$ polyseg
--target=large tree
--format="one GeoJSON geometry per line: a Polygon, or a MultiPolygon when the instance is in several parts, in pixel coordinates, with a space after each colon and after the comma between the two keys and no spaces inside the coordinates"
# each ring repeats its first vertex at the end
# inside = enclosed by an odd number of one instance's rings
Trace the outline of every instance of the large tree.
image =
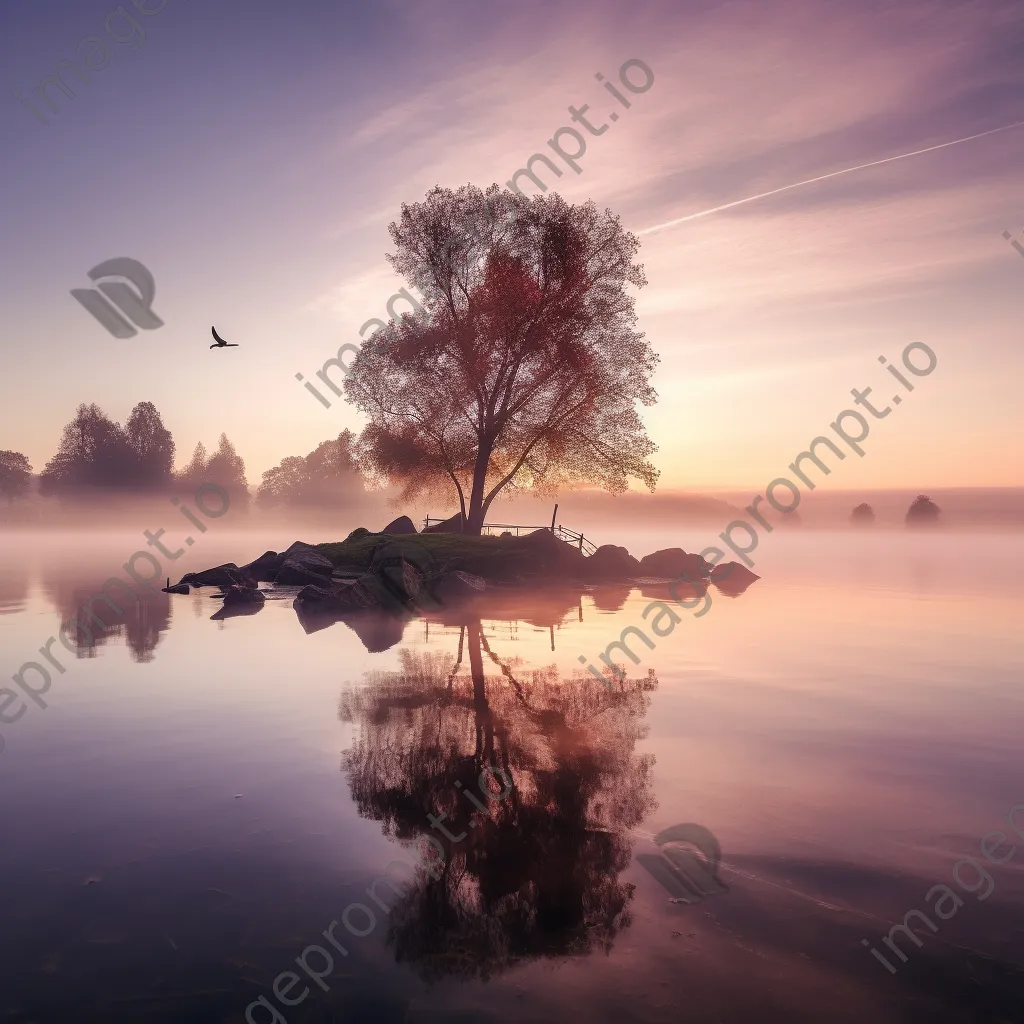
{"type": "Polygon", "coordinates": [[[31,477],[31,466],[27,458],[24,454],[8,450],[0,451],[0,493],[10,502],[27,494],[31,477]]]}
{"type": "Polygon", "coordinates": [[[54,494],[77,488],[110,488],[131,486],[134,466],[134,457],[124,429],[111,419],[95,404],[87,405],[83,403],[77,408],[75,417],[64,428],[58,449],[41,474],[40,489],[43,494],[54,494]]]}
{"type": "Polygon", "coordinates": [[[126,423],[126,435],[135,460],[135,481],[140,487],[151,488],[166,487],[171,483],[175,446],[171,433],[167,430],[158,411],[151,402],[141,402],[135,406],[126,423]]]}
{"type": "Polygon", "coordinates": [[[474,187],[430,190],[423,203],[402,206],[401,219],[389,227],[397,251],[387,257],[394,270],[429,297],[425,308],[382,327],[360,348],[344,384],[346,396],[370,419],[359,443],[362,465],[371,473],[400,486],[403,501],[422,494],[456,496],[469,533],[479,533],[493,499],[503,491],[528,487],[545,494],[564,486],[598,484],[613,492],[623,492],[633,476],[653,490],[658,474],[647,458],[657,448],[646,436],[637,408],[657,400],[649,380],[658,359],[635,325],[634,298],[626,287],[646,284],[641,266],[633,261],[640,244],[610,211],[599,212],[592,202],[571,206],[555,194],[526,197],[493,186],[484,192],[474,187]]]}

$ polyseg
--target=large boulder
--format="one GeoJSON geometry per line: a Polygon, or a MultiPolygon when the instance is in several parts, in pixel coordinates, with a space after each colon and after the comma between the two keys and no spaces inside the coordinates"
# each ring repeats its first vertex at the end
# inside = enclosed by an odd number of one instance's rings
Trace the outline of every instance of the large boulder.
{"type": "Polygon", "coordinates": [[[400,535],[414,535],[418,532],[414,523],[408,516],[402,516],[397,518],[387,525],[381,532],[385,534],[400,535]]]}
{"type": "Polygon", "coordinates": [[[246,573],[252,580],[259,582],[273,582],[276,574],[283,560],[283,556],[269,549],[256,559],[240,568],[242,572],[246,573]]]}
{"type": "Polygon", "coordinates": [[[727,596],[739,596],[754,582],[760,578],[745,566],[734,561],[717,565],[712,568],[710,575],[711,581],[721,593],[727,596]]]}
{"type": "Polygon", "coordinates": [[[423,533],[453,533],[460,534],[464,532],[465,520],[462,514],[460,513],[440,523],[431,526],[425,527],[423,533]]]}
{"type": "Polygon", "coordinates": [[[585,571],[588,578],[594,579],[617,580],[634,578],[643,575],[640,569],[640,562],[623,547],[612,545],[603,545],[585,560],[585,571]]]}
{"type": "Polygon", "coordinates": [[[538,575],[549,576],[556,575],[564,579],[581,578],[585,573],[585,564],[588,560],[577,548],[558,538],[549,529],[539,529],[516,540],[520,549],[525,551],[525,559],[519,563],[526,571],[520,575],[538,575]]]}
{"type": "Polygon", "coordinates": [[[425,549],[415,550],[419,545],[404,546],[393,542],[385,542],[375,548],[372,554],[369,573],[361,579],[361,584],[376,596],[380,607],[391,611],[412,610],[420,607],[427,596],[424,585],[424,578],[431,570],[433,559],[425,549]]]}
{"type": "Polygon", "coordinates": [[[486,589],[486,583],[484,579],[478,576],[460,571],[451,571],[443,574],[433,587],[433,594],[441,605],[454,605],[479,595],[486,589]]]}
{"type": "Polygon", "coordinates": [[[179,585],[188,584],[195,587],[214,586],[225,588],[235,585],[246,587],[255,587],[255,581],[234,563],[226,563],[219,566],[193,573],[187,573],[179,580],[179,585]]]}
{"type": "Polygon", "coordinates": [[[374,546],[371,552],[369,570],[372,574],[390,567],[398,566],[403,562],[411,563],[423,576],[431,576],[437,569],[436,559],[427,547],[417,542],[401,541],[392,541],[384,539],[374,546]]]}
{"type": "Polygon", "coordinates": [[[276,572],[274,583],[286,586],[316,584],[330,578],[334,568],[330,560],[320,552],[308,545],[292,545],[283,555],[282,561],[276,572]]]}
{"type": "Polygon", "coordinates": [[[679,547],[659,550],[642,558],[639,563],[640,574],[650,578],[663,579],[678,579],[691,580],[707,578],[712,567],[701,555],[688,553],[679,547]]]}

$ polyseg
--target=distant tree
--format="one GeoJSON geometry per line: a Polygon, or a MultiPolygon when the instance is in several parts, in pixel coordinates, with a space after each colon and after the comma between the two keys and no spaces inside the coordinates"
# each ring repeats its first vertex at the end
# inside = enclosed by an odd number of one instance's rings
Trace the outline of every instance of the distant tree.
{"type": "Polygon", "coordinates": [[[200,441],[194,449],[192,457],[186,467],[176,475],[174,481],[177,486],[186,489],[199,487],[206,479],[206,470],[209,459],[205,446],[200,441]]]}
{"type": "Polygon", "coordinates": [[[110,420],[97,405],[80,404],[73,420],[65,426],[57,452],[47,464],[40,477],[40,491],[44,494],[56,494],[77,488],[123,488],[132,486],[134,456],[125,431],[120,425],[110,420]]]}
{"type": "Polygon", "coordinates": [[[658,359],[642,334],[635,331],[634,299],[626,287],[646,284],[641,266],[633,262],[639,243],[609,210],[601,214],[592,203],[572,207],[554,193],[529,199],[493,185],[485,193],[474,187],[431,190],[422,204],[403,205],[400,220],[389,227],[398,252],[387,257],[394,269],[429,297],[422,312],[392,322],[363,343],[344,382],[345,395],[370,419],[360,438],[360,462],[367,472],[401,486],[401,501],[426,493],[457,498],[469,532],[478,534],[491,504],[501,491],[528,488],[547,494],[567,485],[598,484],[614,493],[624,491],[633,476],[653,490],[659,473],[646,459],[657,448],[647,437],[635,405],[657,401],[649,380],[658,359]]]}
{"type": "Polygon", "coordinates": [[[204,482],[216,483],[227,491],[233,499],[243,496],[247,499],[249,495],[244,463],[225,433],[221,433],[218,447],[206,465],[204,482]]]}
{"type": "Polygon", "coordinates": [[[866,503],[861,503],[852,510],[851,517],[851,522],[855,524],[865,524],[874,522],[875,518],[875,513],[871,506],[866,503]]]}
{"type": "Polygon", "coordinates": [[[159,413],[151,402],[143,402],[136,405],[127,422],[126,435],[136,463],[134,477],[140,487],[149,488],[165,487],[170,484],[172,476],[175,447],[171,433],[165,428],[159,413]]]}
{"type": "Polygon", "coordinates": [[[343,430],[337,439],[323,442],[314,451],[303,457],[295,456],[286,457],[279,465],[265,472],[256,496],[257,502],[265,508],[279,505],[331,507],[343,499],[365,493],[363,480],[358,471],[353,453],[354,436],[350,430],[343,430]]]}
{"type": "Polygon", "coordinates": [[[918,495],[910,506],[906,515],[906,523],[910,525],[927,524],[938,522],[941,512],[940,508],[926,495],[918,495]]]}
{"type": "Polygon", "coordinates": [[[26,456],[20,453],[8,450],[0,451],[0,493],[10,502],[25,495],[29,487],[32,468],[26,456]]]}

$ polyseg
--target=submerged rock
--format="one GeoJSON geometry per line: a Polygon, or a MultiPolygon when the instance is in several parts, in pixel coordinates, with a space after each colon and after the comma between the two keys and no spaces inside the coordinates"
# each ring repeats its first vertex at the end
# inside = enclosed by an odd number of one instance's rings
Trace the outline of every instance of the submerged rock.
{"type": "Polygon", "coordinates": [[[761,578],[752,572],[745,566],[734,561],[717,565],[712,568],[710,578],[720,592],[728,596],[737,596],[745,591],[754,582],[761,578]]]}
{"type": "Polygon", "coordinates": [[[210,617],[214,620],[222,620],[230,617],[255,614],[263,608],[266,595],[255,587],[231,585],[222,595],[224,603],[221,609],[210,617]]]}
{"type": "Polygon", "coordinates": [[[712,567],[702,556],[685,552],[682,548],[670,548],[657,551],[642,558],[639,563],[640,574],[649,577],[663,579],[675,579],[680,578],[690,581],[707,577],[712,567]]]}
{"type": "Polygon", "coordinates": [[[261,606],[265,603],[265,594],[257,588],[236,586],[231,586],[223,593],[225,607],[242,604],[261,606]]]}
{"type": "Polygon", "coordinates": [[[594,554],[585,559],[585,571],[589,579],[619,579],[636,577],[642,575],[639,561],[629,553],[626,548],[614,545],[603,545],[596,550],[594,554]]]}
{"type": "Polygon", "coordinates": [[[224,588],[234,586],[255,587],[255,581],[234,563],[225,564],[195,573],[187,573],[180,580],[178,586],[186,584],[196,587],[217,586],[224,588]]]}
{"type": "Polygon", "coordinates": [[[354,612],[363,611],[376,607],[376,597],[363,584],[361,580],[344,581],[340,580],[331,580],[315,585],[307,585],[300,591],[293,602],[294,609],[336,615],[342,615],[354,612]]]}

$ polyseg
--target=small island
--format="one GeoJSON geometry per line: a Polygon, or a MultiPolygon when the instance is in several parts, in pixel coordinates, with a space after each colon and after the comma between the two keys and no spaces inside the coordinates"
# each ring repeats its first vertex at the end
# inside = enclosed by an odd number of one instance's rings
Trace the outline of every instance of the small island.
{"type": "Polygon", "coordinates": [[[704,592],[711,583],[724,595],[737,596],[759,577],[736,561],[713,566],[701,556],[676,548],[662,549],[638,559],[621,546],[603,545],[589,555],[557,537],[553,530],[540,529],[519,537],[461,534],[457,521],[447,529],[434,528],[420,533],[404,515],[377,533],[358,527],[343,541],[313,545],[297,541],[281,552],[267,551],[247,564],[228,563],[184,576],[166,591],[186,595],[192,588],[218,587],[225,604],[216,617],[254,613],[263,606],[268,593],[292,597],[296,613],[313,627],[370,612],[397,615],[417,614],[470,601],[489,590],[517,590],[554,585],[578,589],[604,584],[666,584],[673,599],[685,599],[704,592]],[[258,586],[270,583],[272,591],[258,586]]]}

